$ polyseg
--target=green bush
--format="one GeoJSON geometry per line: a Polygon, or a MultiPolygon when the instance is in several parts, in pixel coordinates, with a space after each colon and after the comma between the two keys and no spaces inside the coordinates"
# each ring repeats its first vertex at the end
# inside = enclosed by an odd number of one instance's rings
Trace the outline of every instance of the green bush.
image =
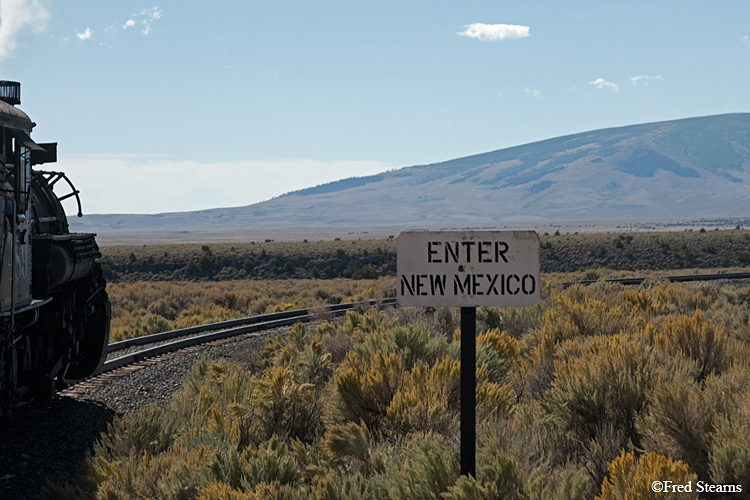
{"type": "Polygon", "coordinates": [[[637,426],[642,436],[641,442],[644,450],[679,459],[689,464],[702,480],[708,480],[708,454],[710,446],[710,434],[713,426],[714,410],[705,400],[704,394],[696,383],[686,374],[679,373],[671,380],[662,382],[655,387],[651,394],[649,407],[645,415],[637,419],[637,426]]]}
{"type": "Polygon", "coordinates": [[[393,464],[385,488],[391,500],[431,500],[436,499],[452,485],[458,477],[459,473],[458,451],[456,446],[447,443],[443,437],[433,434],[413,434],[408,441],[403,453],[403,459],[401,463],[393,464]]]}
{"type": "Polygon", "coordinates": [[[600,481],[604,463],[613,459],[620,449],[631,443],[638,446],[641,439],[635,427],[635,416],[644,410],[648,394],[663,375],[650,346],[644,342],[627,335],[622,334],[598,340],[579,357],[564,358],[556,363],[556,377],[551,388],[544,393],[541,404],[555,430],[561,437],[562,447],[557,449],[565,456],[594,458],[590,468],[595,478],[600,481]]]}
{"type": "Polygon", "coordinates": [[[714,484],[731,484],[747,486],[750,482],[750,448],[747,443],[750,435],[750,391],[746,391],[738,406],[737,411],[730,416],[721,416],[715,420],[711,448],[709,454],[709,466],[711,479],[714,484]]]}

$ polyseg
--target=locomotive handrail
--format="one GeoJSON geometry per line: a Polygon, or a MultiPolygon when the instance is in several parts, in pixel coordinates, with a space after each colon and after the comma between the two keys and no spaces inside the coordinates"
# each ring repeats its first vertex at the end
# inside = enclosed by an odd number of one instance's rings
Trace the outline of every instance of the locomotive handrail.
{"type": "Polygon", "coordinates": [[[83,217],[81,201],[79,196],[80,192],[73,184],[64,172],[44,171],[38,170],[39,174],[48,175],[50,176],[46,179],[51,189],[53,189],[54,185],[61,179],[66,181],[72,191],[64,196],[58,196],[58,201],[61,202],[75,195],[78,210],[77,217],[83,217]]]}

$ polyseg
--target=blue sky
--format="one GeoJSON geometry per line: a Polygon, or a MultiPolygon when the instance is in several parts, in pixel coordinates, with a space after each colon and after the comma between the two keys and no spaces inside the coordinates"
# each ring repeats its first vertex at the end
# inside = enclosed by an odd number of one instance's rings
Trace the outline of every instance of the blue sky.
{"type": "Polygon", "coordinates": [[[66,171],[82,192],[85,213],[152,213],[250,204],[293,190],[341,178],[455,158],[587,130],[702,115],[750,111],[750,1],[663,1],[599,2],[465,1],[364,2],[360,1],[202,1],[0,0],[0,78],[22,82],[22,107],[38,125],[32,135],[39,142],[59,141],[59,168],[66,171]]]}

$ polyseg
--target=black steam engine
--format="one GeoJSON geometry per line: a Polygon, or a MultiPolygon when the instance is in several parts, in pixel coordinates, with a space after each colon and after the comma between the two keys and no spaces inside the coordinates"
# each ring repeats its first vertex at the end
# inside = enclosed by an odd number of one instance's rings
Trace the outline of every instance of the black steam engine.
{"type": "Polygon", "coordinates": [[[78,216],[82,216],[78,193],[63,172],[36,170],[37,165],[56,162],[56,143],[37,144],[29,136],[35,124],[16,105],[20,104],[20,83],[0,81],[0,259],[0,414],[7,414],[14,404],[31,399],[47,397],[68,381],[85,377],[95,371],[103,362],[109,337],[110,305],[100,267],[96,259],[101,256],[93,234],[70,233],[61,201],[74,196],[78,204],[78,216]],[[54,187],[60,187],[67,193],[59,197],[54,187]]]}

